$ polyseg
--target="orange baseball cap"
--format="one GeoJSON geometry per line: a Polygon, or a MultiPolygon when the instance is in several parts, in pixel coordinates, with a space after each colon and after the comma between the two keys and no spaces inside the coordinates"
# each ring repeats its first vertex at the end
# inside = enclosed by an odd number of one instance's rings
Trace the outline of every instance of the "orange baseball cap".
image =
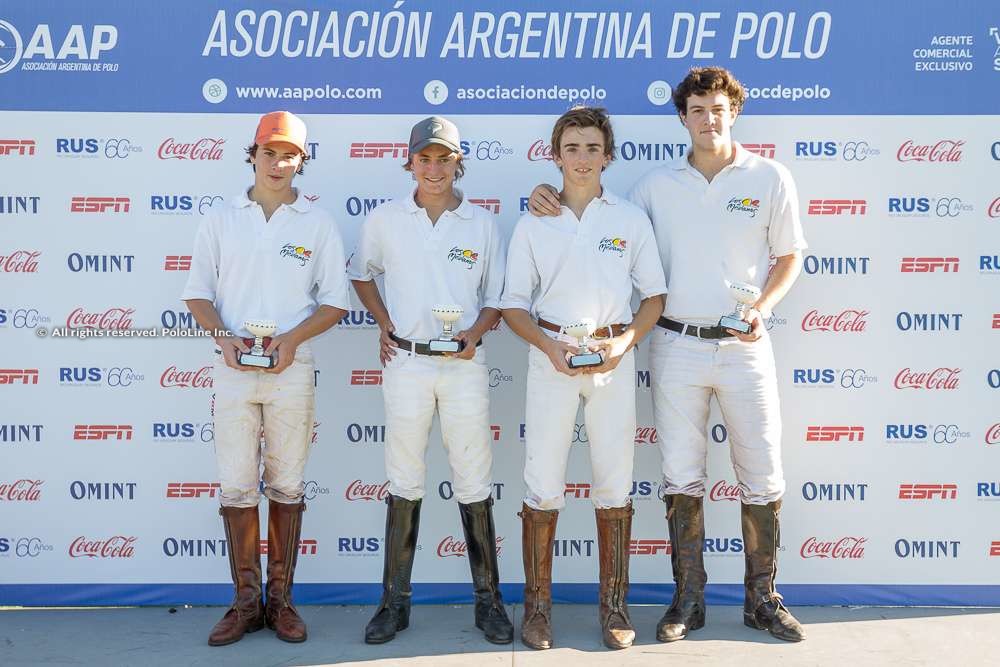
{"type": "Polygon", "coordinates": [[[255,137],[255,143],[260,146],[272,142],[288,142],[305,154],[306,127],[303,121],[292,113],[285,111],[275,111],[266,114],[260,118],[255,137]]]}

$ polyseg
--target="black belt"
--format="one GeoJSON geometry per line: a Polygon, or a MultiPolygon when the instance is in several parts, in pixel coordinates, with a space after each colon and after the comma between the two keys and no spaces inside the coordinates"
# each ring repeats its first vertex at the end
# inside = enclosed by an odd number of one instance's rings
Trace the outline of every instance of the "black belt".
{"type": "MultiPolygon", "coordinates": [[[[396,334],[390,332],[389,337],[402,348],[417,354],[431,356],[442,356],[446,353],[431,350],[428,343],[413,342],[395,335],[396,334]]],[[[483,344],[481,338],[476,344],[477,347],[483,344]]]]}
{"type": "Polygon", "coordinates": [[[664,328],[675,332],[705,339],[720,339],[734,337],[723,328],[718,326],[699,326],[687,324],[660,316],[657,321],[657,325],[664,328]]]}

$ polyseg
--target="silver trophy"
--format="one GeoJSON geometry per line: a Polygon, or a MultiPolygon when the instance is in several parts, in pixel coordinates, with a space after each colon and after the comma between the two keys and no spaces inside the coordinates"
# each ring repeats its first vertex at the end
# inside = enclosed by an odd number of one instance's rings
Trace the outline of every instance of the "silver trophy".
{"type": "Polygon", "coordinates": [[[587,339],[592,335],[596,328],[596,323],[591,320],[581,320],[581,321],[562,327],[563,333],[578,340],[578,349],[577,353],[569,356],[567,361],[570,368],[575,369],[603,365],[604,359],[601,353],[591,351],[587,344],[587,339]]]}
{"type": "Polygon", "coordinates": [[[277,324],[274,320],[258,319],[249,319],[244,322],[244,326],[255,338],[243,340],[252,347],[247,353],[239,352],[237,356],[239,364],[260,368],[272,368],[276,365],[274,355],[264,355],[264,349],[270,342],[270,337],[277,331],[277,324]]]}
{"type": "Polygon", "coordinates": [[[727,280],[725,283],[731,295],[737,303],[735,311],[730,314],[722,316],[719,321],[718,326],[745,334],[749,334],[752,329],[751,323],[744,319],[746,308],[757,302],[762,294],[760,288],[747,283],[735,283],[727,280]]]}
{"type": "Polygon", "coordinates": [[[433,314],[442,324],[442,331],[437,339],[428,340],[428,349],[432,352],[443,352],[454,353],[461,352],[465,342],[453,339],[453,323],[460,319],[464,313],[464,307],[457,305],[436,305],[431,308],[433,314]]]}

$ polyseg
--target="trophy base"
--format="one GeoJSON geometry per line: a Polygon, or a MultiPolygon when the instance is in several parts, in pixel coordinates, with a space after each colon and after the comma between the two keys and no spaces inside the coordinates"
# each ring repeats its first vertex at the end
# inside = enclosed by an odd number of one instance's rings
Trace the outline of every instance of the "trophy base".
{"type": "Polygon", "coordinates": [[[269,369],[275,367],[275,360],[273,356],[256,355],[249,353],[238,352],[237,359],[240,365],[248,366],[258,368],[269,369]]]}
{"type": "Polygon", "coordinates": [[[568,359],[568,363],[569,367],[574,369],[598,366],[602,365],[605,362],[603,356],[598,352],[593,352],[591,353],[571,355],[568,359]]]}
{"type": "Polygon", "coordinates": [[[446,352],[451,353],[457,353],[462,351],[465,345],[463,341],[455,340],[432,339],[428,341],[428,350],[437,353],[442,353],[446,352]]]}
{"type": "Polygon", "coordinates": [[[745,334],[749,334],[752,329],[751,323],[741,319],[728,315],[721,317],[718,326],[719,326],[725,329],[730,329],[745,334]]]}

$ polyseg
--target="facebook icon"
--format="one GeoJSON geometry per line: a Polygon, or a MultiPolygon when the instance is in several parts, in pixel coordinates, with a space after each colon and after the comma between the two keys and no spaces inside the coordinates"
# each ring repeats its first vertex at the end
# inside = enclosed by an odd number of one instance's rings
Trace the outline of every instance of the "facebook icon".
{"type": "Polygon", "coordinates": [[[438,105],[446,101],[448,94],[448,87],[443,81],[437,80],[431,80],[424,86],[424,95],[427,102],[433,105],[438,105]]]}

